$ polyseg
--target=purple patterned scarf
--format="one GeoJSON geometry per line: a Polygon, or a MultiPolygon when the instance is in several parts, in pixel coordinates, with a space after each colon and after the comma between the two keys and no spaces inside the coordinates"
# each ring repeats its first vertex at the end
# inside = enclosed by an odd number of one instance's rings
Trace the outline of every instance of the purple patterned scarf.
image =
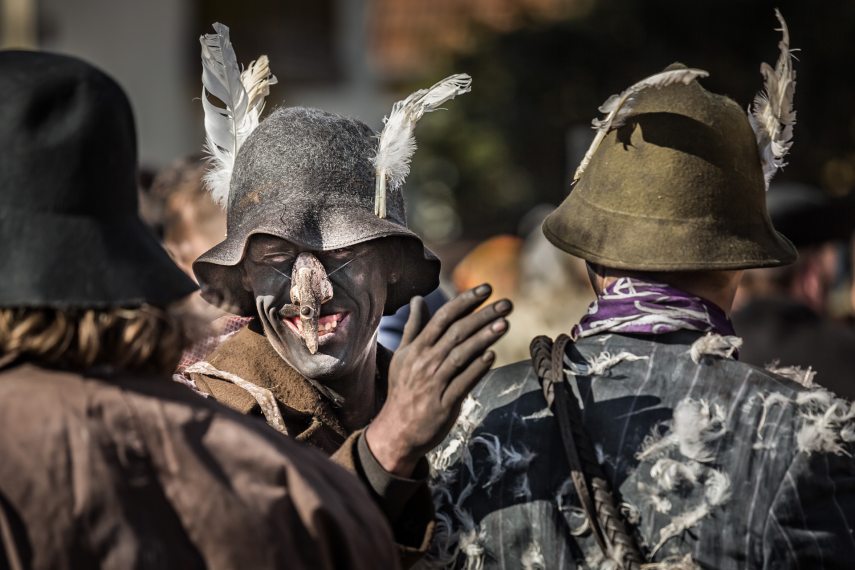
{"type": "Polygon", "coordinates": [[[663,334],[681,330],[712,332],[724,336],[735,335],[731,322],[722,309],[709,301],[664,284],[651,283],[635,278],[624,277],[618,279],[606,288],[590,306],[587,313],[572,330],[571,336],[574,340],[605,332],[639,334],[663,334]]]}

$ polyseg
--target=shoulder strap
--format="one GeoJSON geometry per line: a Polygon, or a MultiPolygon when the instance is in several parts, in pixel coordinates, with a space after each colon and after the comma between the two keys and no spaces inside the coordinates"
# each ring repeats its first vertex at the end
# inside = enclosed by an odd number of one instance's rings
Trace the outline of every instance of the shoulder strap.
{"type": "Polygon", "coordinates": [[[536,337],[531,344],[532,363],[540,381],[545,398],[557,420],[561,439],[570,470],[570,476],[581,504],[598,545],[606,558],[615,562],[624,570],[639,570],[643,558],[617,506],[601,467],[597,461],[594,449],[582,422],[580,405],[566,382],[563,363],[567,347],[571,340],[568,336],[561,334],[554,343],[549,337],[543,336],[536,337]]]}

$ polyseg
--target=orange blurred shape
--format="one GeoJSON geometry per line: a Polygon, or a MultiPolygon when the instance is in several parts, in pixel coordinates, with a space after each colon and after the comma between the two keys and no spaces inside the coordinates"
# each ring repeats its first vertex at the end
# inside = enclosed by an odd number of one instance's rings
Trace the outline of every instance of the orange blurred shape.
{"type": "Polygon", "coordinates": [[[452,280],[457,291],[464,291],[485,282],[490,284],[494,288],[491,298],[512,297],[517,291],[519,280],[519,266],[520,254],[523,243],[521,238],[510,235],[498,235],[481,242],[464,257],[457,265],[453,271],[452,280]]]}

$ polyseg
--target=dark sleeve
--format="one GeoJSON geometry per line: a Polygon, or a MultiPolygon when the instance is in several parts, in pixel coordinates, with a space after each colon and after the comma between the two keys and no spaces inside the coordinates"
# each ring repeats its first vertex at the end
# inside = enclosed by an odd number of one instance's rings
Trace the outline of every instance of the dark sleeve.
{"type": "Polygon", "coordinates": [[[772,504],[765,526],[763,540],[763,568],[851,569],[855,560],[855,462],[851,456],[816,452],[811,454],[800,452],[795,457],[781,482],[772,504]]]}
{"type": "Polygon", "coordinates": [[[365,484],[378,505],[389,521],[401,553],[402,565],[408,567],[420,559],[428,549],[434,526],[434,509],[430,491],[427,484],[428,466],[426,459],[422,459],[418,464],[412,478],[398,477],[384,470],[371,452],[361,430],[351,435],[332,457],[335,462],[356,474],[365,484]]]}

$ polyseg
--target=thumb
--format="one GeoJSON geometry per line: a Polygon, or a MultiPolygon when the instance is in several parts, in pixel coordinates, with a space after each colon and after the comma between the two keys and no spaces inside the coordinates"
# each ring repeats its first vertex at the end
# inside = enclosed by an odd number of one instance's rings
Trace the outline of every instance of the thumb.
{"type": "Polygon", "coordinates": [[[422,296],[416,296],[411,299],[409,306],[410,313],[402,334],[402,338],[399,347],[402,348],[409,344],[415,339],[425,326],[429,319],[428,308],[422,296]]]}

